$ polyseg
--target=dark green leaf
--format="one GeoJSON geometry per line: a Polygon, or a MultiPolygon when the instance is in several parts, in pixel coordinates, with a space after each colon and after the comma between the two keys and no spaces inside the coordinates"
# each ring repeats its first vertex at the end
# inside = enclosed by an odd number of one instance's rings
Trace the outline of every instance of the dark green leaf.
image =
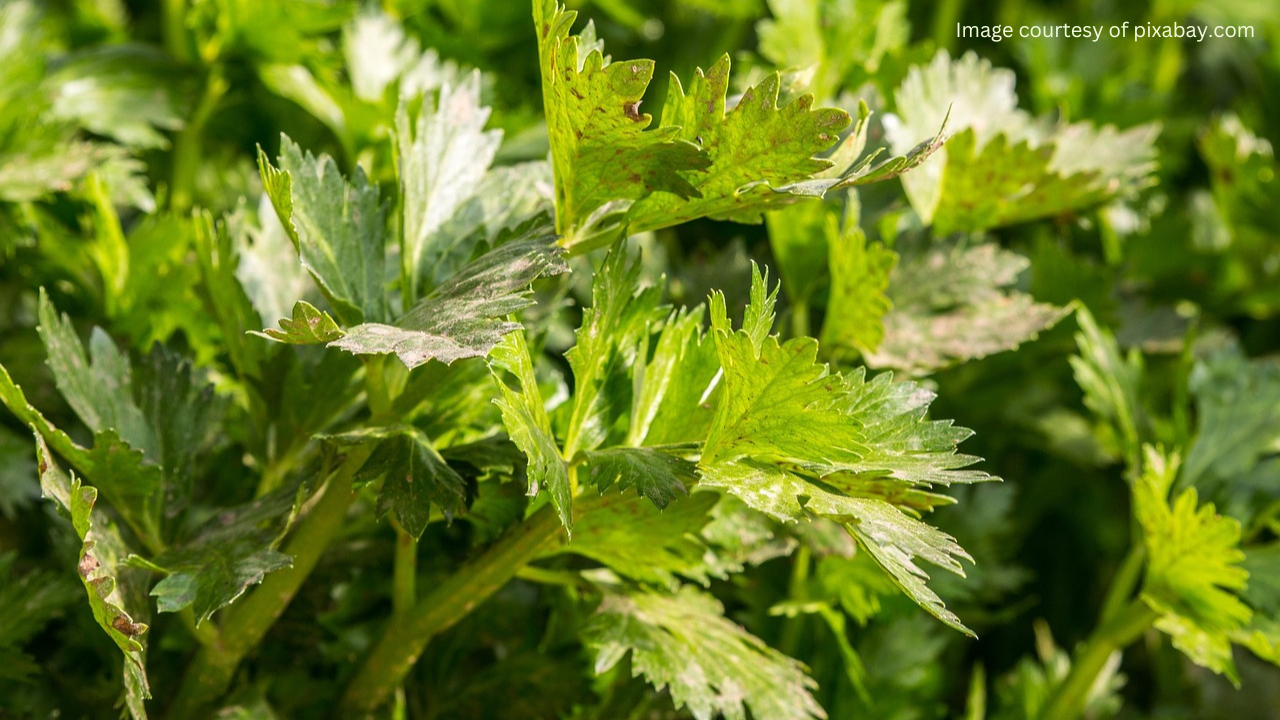
{"type": "Polygon", "coordinates": [[[45,293],[41,292],[39,304],[39,331],[47,352],[49,365],[59,390],[84,423],[94,432],[113,431],[122,439],[148,456],[158,458],[158,440],[153,429],[135,402],[132,381],[132,370],[128,357],[117,348],[105,331],[95,328],[90,337],[89,353],[85,352],[68,317],[57,313],[45,293]]]}
{"type": "Polygon", "coordinates": [[[197,625],[209,619],[214,612],[238,599],[250,586],[261,582],[265,574],[292,566],[291,559],[275,549],[304,498],[295,488],[283,488],[250,503],[220,510],[182,541],[149,561],[134,560],[135,564],[168,574],[151,590],[160,612],[175,612],[191,606],[197,625]]]}
{"type": "Polygon", "coordinates": [[[687,483],[691,484],[696,481],[696,465],[692,462],[659,449],[619,447],[590,451],[585,454],[590,471],[590,480],[602,494],[616,483],[620,491],[633,487],[637,494],[647,498],[660,509],[665,509],[671,501],[679,496],[688,494],[687,483]]]}
{"type": "Polygon", "coordinates": [[[55,618],[61,615],[67,606],[76,601],[80,592],[70,573],[58,574],[45,570],[34,570],[18,576],[15,572],[16,553],[7,552],[0,555],[0,615],[6,619],[0,627],[0,680],[14,681],[27,679],[40,670],[31,657],[20,651],[22,646],[39,633],[55,618]]]}
{"type": "Polygon", "coordinates": [[[438,453],[428,437],[415,428],[406,427],[383,433],[371,457],[357,474],[357,480],[368,481],[384,478],[376,509],[379,517],[392,513],[402,528],[416,539],[421,536],[430,521],[430,511],[433,503],[450,521],[465,511],[465,481],[438,453]]]}

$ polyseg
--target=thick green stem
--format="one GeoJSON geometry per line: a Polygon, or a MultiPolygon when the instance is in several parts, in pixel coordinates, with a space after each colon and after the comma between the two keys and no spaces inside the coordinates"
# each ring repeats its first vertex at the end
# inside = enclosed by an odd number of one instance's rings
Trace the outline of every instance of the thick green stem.
{"type": "Polygon", "coordinates": [[[1140,538],[1126,556],[1111,583],[1106,597],[1104,601],[1100,622],[1105,625],[1118,615],[1125,608],[1125,604],[1132,596],[1142,576],[1145,558],[1145,551],[1140,538]]]}
{"type": "Polygon", "coordinates": [[[292,567],[268,575],[262,583],[242,600],[223,611],[220,624],[221,632],[216,641],[202,647],[186,673],[169,713],[174,718],[199,718],[225,693],[240,663],[248,652],[255,648],[291,601],[341,527],[352,498],[352,478],[372,452],[372,445],[354,448],[329,481],[319,498],[297,525],[283,551],[292,557],[292,567]]]}
{"type": "Polygon", "coordinates": [[[940,0],[933,9],[933,26],[932,31],[933,39],[938,47],[954,51],[957,37],[955,26],[960,17],[962,6],[962,0],[940,0]]]}
{"type": "Polygon", "coordinates": [[[165,47],[169,54],[174,58],[181,61],[190,61],[190,55],[186,27],[187,0],[164,0],[163,11],[163,20],[164,24],[163,33],[165,47]]]}
{"type": "Polygon", "coordinates": [[[193,206],[196,177],[202,158],[203,131],[210,117],[229,88],[229,84],[223,73],[221,64],[215,62],[209,69],[205,79],[203,92],[192,116],[175,141],[169,199],[169,208],[180,214],[188,211],[193,206]]]}
{"type": "Polygon", "coordinates": [[[808,302],[795,302],[791,308],[791,323],[793,336],[798,337],[810,336],[810,312],[808,302]]]}
{"type": "Polygon", "coordinates": [[[1037,720],[1075,720],[1081,716],[1092,689],[1111,655],[1129,645],[1151,626],[1158,614],[1140,599],[1135,599],[1109,621],[1102,624],[1074,657],[1070,673],[1042,708],[1037,720]]]}
{"type": "MultiPolygon", "coordinates": [[[[796,601],[808,599],[807,585],[811,570],[811,551],[807,545],[801,544],[793,559],[792,573],[789,583],[789,600],[796,601]]],[[[801,634],[807,619],[807,615],[802,614],[785,618],[778,644],[779,649],[786,654],[794,656],[799,652],[801,634]]]]}
{"type": "Polygon", "coordinates": [[[392,515],[390,519],[396,535],[396,544],[393,571],[393,590],[392,594],[393,612],[396,617],[401,617],[411,610],[416,603],[416,582],[418,541],[410,535],[392,515]]]}
{"type": "MultiPolygon", "coordinates": [[[[405,678],[432,638],[453,626],[500,589],[529,563],[565,541],[565,535],[554,508],[548,503],[481,554],[459,569],[420,600],[408,615],[388,627],[347,687],[338,716],[345,718],[367,715],[384,703],[405,678]]],[[[618,495],[604,497],[586,496],[575,498],[575,515],[618,501],[618,495]]]]}
{"type": "Polygon", "coordinates": [[[393,400],[390,396],[386,380],[386,364],[389,360],[389,356],[378,355],[363,358],[366,373],[365,382],[367,401],[375,425],[387,422],[393,415],[393,400]]]}

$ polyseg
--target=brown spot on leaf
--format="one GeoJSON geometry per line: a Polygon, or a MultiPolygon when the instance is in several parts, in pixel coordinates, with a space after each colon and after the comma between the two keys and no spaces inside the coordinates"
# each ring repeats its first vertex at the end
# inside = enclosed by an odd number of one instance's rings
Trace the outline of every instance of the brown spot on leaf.
{"type": "Polygon", "coordinates": [[[82,578],[87,578],[95,570],[99,567],[99,563],[94,556],[86,554],[81,559],[78,565],[78,572],[82,578]]]}
{"type": "Polygon", "coordinates": [[[639,111],[639,107],[642,102],[638,100],[634,101],[625,102],[623,106],[626,116],[633,121],[639,121],[641,118],[639,111]]]}
{"type": "Polygon", "coordinates": [[[121,633],[131,638],[140,635],[146,631],[146,626],[138,623],[133,623],[126,615],[118,615],[112,621],[112,627],[121,633]]]}

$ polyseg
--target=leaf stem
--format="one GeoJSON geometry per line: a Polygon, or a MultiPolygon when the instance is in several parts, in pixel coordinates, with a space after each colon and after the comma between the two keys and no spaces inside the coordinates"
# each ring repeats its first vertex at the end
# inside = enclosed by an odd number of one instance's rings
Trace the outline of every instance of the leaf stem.
{"type": "MultiPolygon", "coordinates": [[[[359,717],[369,713],[385,702],[415,664],[431,639],[453,626],[499,590],[527,565],[565,541],[565,534],[553,506],[549,502],[479,555],[452,574],[421,599],[406,616],[390,624],[349,683],[341,703],[339,717],[359,717]]],[[[575,515],[615,502],[618,496],[596,496],[589,494],[575,499],[575,515]]]]}
{"type": "Polygon", "coordinates": [[[1132,597],[1141,577],[1145,559],[1145,549],[1140,538],[1127,554],[1112,580],[1104,602],[1100,622],[1105,625],[1120,613],[1125,607],[1125,603],[1132,597]]]}
{"type": "Polygon", "coordinates": [[[1099,677],[1111,656],[1133,642],[1152,625],[1158,614],[1141,599],[1134,599],[1108,621],[1104,621],[1075,656],[1068,676],[1055,690],[1038,715],[1038,720],[1075,720],[1080,717],[1099,677]]]}
{"type": "Polygon", "coordinates": [[[309,511],[298,523],[283,551],[292,557],[292,566],[267,576],[261,584],[243,599],[224,610],[220,622],[221,633],[215,642],[203,646],[187,670],[168,716],[178,718],[199,718],[227,690],[238,666],[248,652],[256,647],[293,598],[341,527],[352,498],[352,478],[372,452],[372,446],[362,446],[353,449],[330,479],[309,511]]]}

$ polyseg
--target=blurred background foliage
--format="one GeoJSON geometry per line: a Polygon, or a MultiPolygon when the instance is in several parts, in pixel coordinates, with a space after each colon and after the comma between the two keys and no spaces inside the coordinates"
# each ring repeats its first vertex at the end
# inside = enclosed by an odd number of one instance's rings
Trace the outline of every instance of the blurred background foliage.
{"type": "MultiPolygon", "coordinates": [[[[1069,316],[1012,352],[973,352],[912,368],[940,395],[932,411],[977,431],[964,447],[1005,483],[959,490],[964,502],[935,516],[977,559],[968,579],[935,577],[941,596],[981,637],[970,641],[927,617],[894,591],[843,538],[814,527],[732,582],[712,586],[733,619],[813,669],[821,702],[833,718],[1027,717],[1065,665],[1064,653],[1088,635],[1132,538],[1127,477],[1138,441],[1189,449],[1199,477],[1185,480],[1243,523],[1251,565],[1273,585],[1280,510],[1280,397],[1275,376],[1280,344],[1280,185],[1273,148],[1280,135],[1280,4],[1237,0],[1075,0],[1071,2],[930,0],[597,0],[578,4],[614,57],[660,60],[645,108],[661,108],[669,70],[684,78],[728,52],[741,90],[775,69],[825,102],[853,109],[860,98],[872,108],[871,146],[892,142],[890,115],[910,124],[894,90],[942,49],[957,59],[968,50],[1015,74],[1018,108],[1041,121],[1156,126],[1152,172],[1125,195],[1084,209],[929,227],[894,181],[828,203],[787,209],[760,226],[700,221],[642,237],[648,274],[667,273],[674,302],[699,303],[713,287],[745,299],[750,257],[778,268],[793,333],[827,321],[825,249],[815,270],[778,261],[790,234],[820,233],[830,215],[902,254],[902,269],[934,247],[992,242],[1031,261],[1013,269],[1008,286],[1042,304],[1086,308],[1139,366],[1102,389],[1078,381],[1068,357],[1089,354],[1069,316]],[[1253,39],[960,39],[955,25],[1119,24],[1252,25],[1253,39]],[[1138,414],[1129,426],[1107,414],[1105,397],[1114,389],[1138,414]]],[[[305,149],[333,154],[346,173],[359,164],[378,182],[394,182],[392,81],[479,67],[492,125],[506,132],[498,163],[544,158],[548,149],[529,6],[512,0],[386,0],[379,5],[317,0],[52,0],[0,3],[0,361],[46,413],[73,428],[70,410],[53,389],[35,330],[36,289],[42,286],[82,330],[98,324],[138,354],[159,341],[190,355],[233,395],[225,369],[239,339],[218,325],[201,279],[197,207],[271,235],[254,158],[259,146],[274,158],[284,130],[305,149]]],[[[569,596],[535,599],[534,586],[521,580],[439,640],[414,673],[411,717],[644,717],[669,710],[622,666],[593,681],[575,629],[583,621],[569,596]]],[[[5,617],[0,648],[25,648],[28,666],[2,666],[0,713],[107,717],[117,694],[118,657],[77,597],[63,560],[76,549],[50,530],[53,513],[39,501],[29,435],[7,414],[0,421],[0,597],[40,593],[28,616],[5,617]]],[[[362,589],[387,561],[370,554],[366,528],[355,528],[318,570],[275,630],[259,664],[282,669],[273,703],[280,716],[306,717],[326,702],[328,679],[366,640],[347,622],[370,610],[362,589]]],[[[1280,672],[1237,649],[1244,690],[1237,691],[1154,636],[1136,645],[1098,688],[1089,717],[1280,719],[1280,672]]],[[[911,308],[913,283],[939,281],[927,272],[896,276],[888,292],[896,307],[911,308]]],[[[547,317],[547,344],[564,349],[577,322],[547,317]]],[[[454,527],[423,538],[445,559],[454,527]]],[[[875,360],[875,353],[853,347],[833,361],[875,360]]],[[[256,279],[265,287],[301,280],[269,274],[256,279]]],[[[155,688],[177,671],[156,662],[155,688]]],[[[1256,607],[1280,604],[1260,588],[1256,607]]]]}

